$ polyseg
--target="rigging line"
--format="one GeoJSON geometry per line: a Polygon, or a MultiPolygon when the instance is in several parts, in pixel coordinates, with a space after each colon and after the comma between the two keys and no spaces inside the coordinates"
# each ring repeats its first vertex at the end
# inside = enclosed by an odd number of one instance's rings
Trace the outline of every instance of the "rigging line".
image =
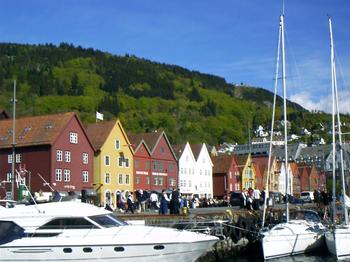
{"type": "Polygon", "coordinates": [[[342,63],[341,62],[341,58],[340,60],[338,54],[337,56],[337,52],[335,49],[334,52],[335,60],[336,60],[339,67],[337,68],[340,70],[340,74],[343,84],[343,88],[341,89],[345,91],[349,90],[349,84],[347,82],[345,77],[343,76],[345,75],[343,69],[342,63]]]}

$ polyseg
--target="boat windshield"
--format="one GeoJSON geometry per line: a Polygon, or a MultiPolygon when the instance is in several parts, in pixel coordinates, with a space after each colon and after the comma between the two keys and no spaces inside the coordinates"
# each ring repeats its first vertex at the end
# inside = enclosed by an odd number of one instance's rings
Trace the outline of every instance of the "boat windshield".
{"type": "Polygon", "coordinates": [[[314,211],[300,210],[301,211],[296,211],[292,213],[291,214],[291,219],[300,220],[305,220],[309,221],[320,222],[320,218],[318,214],[315,212],[314,211]]]}
{"type": "Polygon", "coordinates": [[[127,225],[127,223],[123,221],[112,215],[108,214],[109,215],[104,215],[90,216],[89,219],[93,220],[93,221],[101,226],[106,228],[115,227],[126,225],[127,225]]]}

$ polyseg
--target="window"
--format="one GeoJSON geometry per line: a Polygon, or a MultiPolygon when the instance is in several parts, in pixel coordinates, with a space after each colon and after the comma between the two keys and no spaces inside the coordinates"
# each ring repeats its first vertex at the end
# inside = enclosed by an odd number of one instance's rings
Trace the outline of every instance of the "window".
{"type": "Polygon", "coordinates": [[[8,162],[9,164],[12,163],[12,158],[13,158],[12,154],[9,154],[8,157],[8,162]]]}
{"type": "Polygon", "coordinates": [[[121,167],[123,166],[123,157],[119,157],[118,160],[118,166],[121,167]]]}
{"type": "Polygon", "coordinates": [[[70,170],[68,169],[64,169],[64,180],[65,182],[69,182],[70,180],[70,170]]]}
{"type": "Polygon", "coordinates": [[[146,177],[146,184],[149,185],[150,185],[150,177],[146,177]]]}
{"type": "Polygon", "coordinates": [[[130,184],[130,175],[127,174],[125,177],[125,184],[128,185],[130,184]]]}
{"type": "Polygon", "coordinates": [[[83,182],[88,182],[88,171],[83,171],[82,174],[82,178],[83,182]]]}
{"type": "Polygon", "coordinates": [[[71,162],[71,152],[69,151],[65,151],[65,162],[71,162]]]}
{"type": "Polygon", "coordinates": [[[129,159],[127,158],[125,158],[125,167],[127,167],[128,169],[129,165],[129,159]]]}
{"type": "Polygon", "coordinates": [[[150,161],[148,160],[146,160],[146,170],[149,170],[150,166],[150,161]]]}
{"type": "Polygon", "coordinates": [[[173,163],[169,163],[168,170],[169,168],[169,172],[173,172],[174,170],[174,164],[173,163]]]}
{"type": "Polygon", "coordinates": [[[140,163],[140,161],[139,160],[135,160],[135,168],[138,169],[139,169],[140,163]]]}
{"type": "Polygon", "coordinates": [[[166,153],[165,152],[165,151],[164,147],[161,147],[160,149],[162,154],[166,153]]]}
{"type": "Polygon", "coordinates": [[[88,164],[88,153],[83,153],[83,164],[88,164]]]}
{"type": "Polygon", "coordinates": [[[22,154],[16,154],[15,158],[16,156],[16,163],[21,163],[22,161],[22,154]]]}
{"type": "Polygon", "coordinates": [[[70,132],[70,143],[74,144],[78,144],[78,134],[74,132],[70,132]]]}
{"type": "Polygon", "coordinates": [[[96,226],[82,217],[81,218],[77,217],[73,218],[59,218],[52,220],[45,224],[40,227],[39,229],[86,229],[97,228],[97,226],[96,226]]]}
{"type": "Polygon", "coordinates": [[[159,177],[158,179],[158,183],[161,187],[163,184],[163,177],[159,177]]]}
{"type": "Polygon", "coordinates": [[[12,180],[12,173],[10,172],[9,171],[6,175],[6,182],[11,182],[12,180]]]}
{"type": "Polygon", "coordinates": [[[193,181],[189,180],[189,187],[192,187],[192,182],[193,181]]]}
{"type": "Polygon", "coordinates": [[[110,184],[110,174],[109,173],[105,173],[105,184],[110,184]]]}
{"type": "Polygon", "coordinates": [[[154,177],[154,185],[158,185],[158,177],[154,177]]]}
{"type": "Polygon", "coordinates": [[[176,184],[176,180],[172,178],[170,178],[169,181],[170,186],[174,187],[176,184]]]}
{"type": "Polygon", "coordinates": [[[118,184],[123,184],[123,176],[124,175],[120,174],[118,176],[118,184]]]}
{"type": "Polygon", "coordinates": [[[58,181],[62,181],[62,169],[56,169],[55,172],[55,180],[58,181]]]}
{"type": "Polygon", "coordinates": [[[139,184],[140,182],[140,177],[138,176],[136,176],[135,181],[136,184],[139,184]]]}
{"type": "Polygon", "coordinates": [[[109,156],[105,156],[105,165],[108,166],[110,165],[110,157],[109,156]]]}
{"type": "Polygon", "coordinates": [[[60,162],[64,159],[62,158],[63,154],[62,150],[56,150],[56,161],[60,162]]]}
{"type": "Polygon", "coordinates": [[[120,149],[120,141],[119,140],[115,140],[115,147],[116,149],[120,149]]]}

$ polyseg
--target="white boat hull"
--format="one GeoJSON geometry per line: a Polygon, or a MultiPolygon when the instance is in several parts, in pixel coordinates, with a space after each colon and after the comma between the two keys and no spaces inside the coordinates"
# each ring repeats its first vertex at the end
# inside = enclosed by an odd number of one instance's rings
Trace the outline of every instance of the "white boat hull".
{"type": "Polygon", "coordinates": [[[350,226],[344,226],[337,226],[336,228],[332,229],[325,233],[325,238],[327,247],[330,253],[334,255],[339,260],[349,259],[350,257],[350,226]]]}
{"type": "Polygon", "coordinates": [[[263,255],[265,260],[275,258],[295,255],[309,252],[318,248],[322,245],[324,241],[323,236],[322,225],[315,224],[311,225],[303,220],[301,221],[292,221],[288,223],[283,223],[273,227],[270,231],[266,232],[262,240],[263,255]]]}
{"type": "Polygon", "coordinates": [[[124,262],[139,261],[148,262],[165,261],[169,262],[176,261],[194,261],[207,251],[209,251],[211,247],[217,240],[212,241],[205,241],[193,243],[171,243],[167,244],[131,245],[100,245],[72,245],[52,246],[48,245],[44,246],[35,246],[31,245],[27,246],[16,246],[16,241],[11,245],[4,245],[0,247],[0,253],[1,261],[50,261],[54,262],[63,261],[116,261],[124,262]],[[67,250],[71,250],[72,251],[67,253],[67,250]],[[155,247],[160,249],[158,251],[155,247]]]}

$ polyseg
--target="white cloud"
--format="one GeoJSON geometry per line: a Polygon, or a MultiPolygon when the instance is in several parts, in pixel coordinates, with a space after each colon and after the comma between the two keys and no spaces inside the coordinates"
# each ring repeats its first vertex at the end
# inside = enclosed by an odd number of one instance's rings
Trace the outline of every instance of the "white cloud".
{"type": "MultiPolygon", "coordinates": [[[[325,96],[320,97],[317,101],[313,101],[311,97],[315,97],[314,95],[309,92],[305,91],[301,91],[303,92],[297,93],[295,94],[290,97],[290,100],[299,104],[305,108],[309,110],[318,110],[323,111],[328,113],[332,113],[332,99],[331,95],[325,96]]],[[[338,95],[339,99],[339,104],[340,112],[343,113],[350,113],[350,109],[348,99],[349,101],[350,96],[350,92],[348,91],[340,91],[338,95]]]]}

